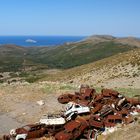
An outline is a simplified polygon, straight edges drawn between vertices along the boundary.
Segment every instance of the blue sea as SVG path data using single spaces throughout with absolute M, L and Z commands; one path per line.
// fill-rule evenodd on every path
M 15 44 L 21 46 L 27 47 L 32 46 L 54 46 L 59 45 L 70 42 L 76 42 L 81 40 L 85 38 L 85 36 L 0 36 L 0 45 L 5 44 Z

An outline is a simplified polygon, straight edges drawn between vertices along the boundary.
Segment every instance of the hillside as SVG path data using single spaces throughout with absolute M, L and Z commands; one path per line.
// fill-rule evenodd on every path
M 67 82 L 71 81 L 74 83 L 80 83 L 78 84 L 86 83 L 92 85 L 98 86 L 117 87 L 128 87 L 139 88 L 140 78 L 140 50 L 139 48 L 126 52 L 122 53 L 106 58 L 102 60 L 97 61 L 93 63 L 88 64 L 77 67 L 67 70 L 65 70 L 56 74 L 52 75 L 47 75 L 45 79 L 44 77 L 43 79 L 58 81 L 56 80 L 67 81 Z
M 13 45 L 1 45 L 0 48 L 0 71 L 14 71 L 22 67 L 23 60 L 24 58 L 24 54 L 25 54 L 27 50 L 24 48 L 19 46 Z
M 135 48 L 133 47 L 135 46 L 124 45 L 117 43 L 111 42 L 113 41 L 105 42 L 100 42 L 96 44 L 89 42 L 85 41 L 87 42 L 81 42 L 60 46 L 46 51 L 46 49 L 44 48 L 39 50 L 37 54 L 29 54 L 29 58 L 31 58 L 31 60 L 36 62 L 37 63 L 42 62 L 40 63 L 46 64 L 51 68 L 60 68 L 65 69 L 73 67 L 83 65 L 81 64 L 86 64 L 95 61 L 100 60 L 107 57 L 111 56 L 118 53 L 127 51 Z M 33 58 L 37 57 L 36 58 L 36 59 Z
M 72 43 L 66 43 L 60 46 L 52 47 L 35 47 L 25 48 L 20 46 L 12 45 L 0 45 L 0 71 L 2 72 L 7 71 L 11 71 L 32 70 L 37 70 L 49 68 L 49 69 L 56 68 L 62 69 L 66 69 L 81 65 L 86 64 L 100 60 L 117 54 L 131 50 L 136 48 L 139 47 L 140 41 L 139 39 L 133 38 L 117 38 L 110 36 L 104 36 L 100 35 L 102 36 L 92 36 L 78 42 Z
M 47 68 L 46 67 L 48 66 L 44 66 L 44 65 L 40 63 L 38 64 L 39 63 L 34 63 L 34 61 L 30 61 L 26 56 L 30 49 L 28 48 L 23 47 L 15 45 L 8 44 L 6 45 L 0 45 L 0 72 L 2 72 L 21 71 L 26 69 L 28 70 L 35 69 L 39 69 L 43 67 Z M 33 51 L 34 51 L 33 47 L 32 50 Z M 37 47 L 36 49 L 38 49 Z

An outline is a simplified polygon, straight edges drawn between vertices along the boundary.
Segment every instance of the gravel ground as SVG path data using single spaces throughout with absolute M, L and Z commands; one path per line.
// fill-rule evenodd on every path
M 61 93 L 62 92 L 51 93 L 47 93 L 47 91 L 44 92 L 43 87 L 44 89 L 44 84 L 43 86 L 38 84 L 32 84 L 30 85 L 20 85 L 16 86 L 14 85 L 4 86 L 0 86 L 0 126 L 1 124 L 0 131 L 0 135 L 4 134 L 9 132 L 10 129 L 20 127 L 26 124 L 30 124 L 33 123 L 38 122 L 40 117 L 45 114 L 50 113 L 58 113 L 62 110 L 63 106 L 64 105 L 59 104 L 57 100 L 57 98 Z M 37 101 L 41 101 L 39 100 L 43 100 L 45 104 L 41 106 L 38 103 L 37 105 Z
M 21 126 L 21 123 L 17 122 L 17 120 L 16 120 L 11 117 L 7 115 L 9 114 L 2 114 L 4 115 L 0 115 L 0 126 L 1 124 L 0 134 L 3 134 L 8 132 L 9 130 L 10 129 L 15 128 Z

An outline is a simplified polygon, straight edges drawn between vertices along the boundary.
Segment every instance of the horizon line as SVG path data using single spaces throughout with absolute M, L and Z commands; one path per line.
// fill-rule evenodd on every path
M 81 36 L 81 37 L 84 36 L 82 37 L 87 36 L 92 36 L 90 35 L 42 35 L 44 34 L 40 35 L 26 35 L 22 34 L 24 35 L 21 34 L 19 35 L 0 35 L 1 36 L 78 36 L 76 37 Z
M 37 36 L 41 36 L 54 37 L 84 37 L 97 36 L 95 35 L 100 36 L 106 36 L 119 37 L 123 38 L 124 37 L 131 37 L 140 38 L 140 36 L 130 35 L 123 35 L 117 36 L 119 35 L 104 34 L 99 34 L 85 35 L 23 35 L 19 34 L 21 35 L 0 35 L 0 37 L 9 37 L 7 36 L 11 37 L 14 36 L 12 37 L 16 36 L 14 37 L 20 36 L 18 37 L 26 36 L 30 36 L 34 37 Z

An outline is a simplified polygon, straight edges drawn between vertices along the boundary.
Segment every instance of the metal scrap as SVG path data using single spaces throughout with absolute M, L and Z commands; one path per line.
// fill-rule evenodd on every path
M 87 84 L 86 86 L 82 85 L 79 91 L 80 92 L 76 92 L 73 94 L 64 94 L 59 96 L 57 101 L 63 104 L 67 104 L 63 114 L 56 115 L 50 116 L 46 115 L 44 118 L 40 119 L 39 123 L 34 125 L 28 125 L 25 127 L 20 128 L 11 130 L 9 135 L 4 135 L 3 138 L 5 140 L 10 140 L 11 138 L 17 140 L 21 140 L 32 139 L 44 136 L 48 136 L 52 137 L 52 136 L 57 140 L 73 140 L 83 138 L 85 138 L 89 140 L 93 138 L 94 139 L 96 139 L 99 134 L 105 131 L 105 128 L 111 128 L 115 126 L 119 123 L 120 124 L 127 124 L 131 123 L 136 120 L 133 116 L 133 114 L 140 113 L 140 102 L 139 98 L 127 98 L 121 94 L 117 91 L 109 89 L 102 89 L 100 94 L 96 93 L 96 89 L 90 88 Z

